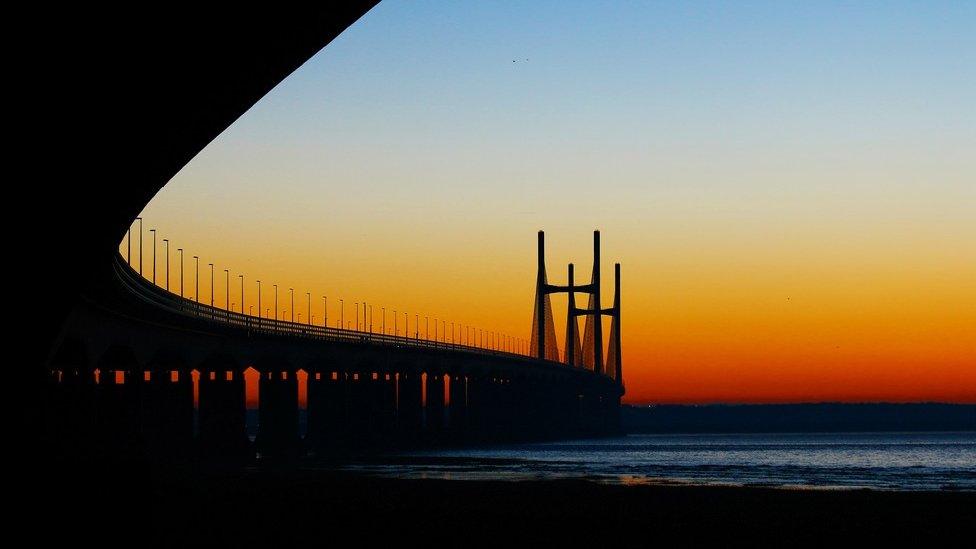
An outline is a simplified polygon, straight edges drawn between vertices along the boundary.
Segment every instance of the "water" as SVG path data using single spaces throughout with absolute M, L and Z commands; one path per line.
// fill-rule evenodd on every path
M 348 468 L 376 475 L 412 478 L 519 480 L 536 479 L 583 478 L 606 482 L 631 483 L 738 485 L 799 488 L 840 489 L 866 488 L 892 490 L 976 490 L 976 432 L 960 433 L 874 433 L 690 435 L 634 435 L 618 438 L 554 442 L 467 449 L 449 449 L 405 453 L 380 462 L 353 465 Z

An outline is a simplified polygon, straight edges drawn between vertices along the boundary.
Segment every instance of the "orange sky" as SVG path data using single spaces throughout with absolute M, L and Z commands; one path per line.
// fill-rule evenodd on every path
M 427 7 L 384 2 L 283 82 L 190 162 L 146 207 L 146 271 L 150 269 L 149 227 L 171 241 L 171 288 L 177 292 L 176 247 L 186 247 L 187 292 L 192 297 L 192 255 L 201 255 L 201 300 L 210 302 L 208 262 L 216 263 L 216 304 L 224 305 L 224 268 L 231 269 L 231 301 L 240 302 L 239 273 L 245 274 L 247 304 L 256 304 L 256 279 L 264 282 L 262 305 L 271 308 L 273 283 L 279 284 L 280 309 L 290 308 L 287 287 L 296 289 L 296 309 L 307 319 L 305 291 L 312 292 L 312 312 L 321 324 L 322 295 L 327 295 L 332 326 L 342 297 L 349 321 L 356 301 L 373 303 L 377 330 L 382 309 L 434 318 L 529 338 L 534 287 L 536 230 L 546 230 L 550 282 L 564 282 L 567 262 L 575 261 L 579 283 L 591 269 L 591 230 L 602 230 L 605 274 L 617 260 L 623 267 L 623 359 L 628 402 L 976 401 L 976 145 L 972 69 L 965 61 L 976 45 L 962 20 L 928 6 L 904 20 L 889 10 L 865 9 L 843 18 L 777 9 L 775 22 L 732 4 L 713 22 L 671 5 L 620 6 L 609 15 L 582 3 L 566 10 L 561 26 L 522 5 L 473 8 L 464 3 Z M 554 298 L 557 333 L 562 339 L 566 299 Z M 157 280 L 162 284 L 162 241 Z

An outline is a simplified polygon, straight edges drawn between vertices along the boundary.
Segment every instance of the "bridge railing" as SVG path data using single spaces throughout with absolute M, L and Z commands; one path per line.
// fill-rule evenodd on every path
M 139 274 L 119 254 L 115 262 L 115 271 L 122 285 L 138 299 L 160 309 L 219 325 L 237 327 L 245 330 L 249 333 L 296 337 L 354 344 L 363 344 L 444 350 L 491 356 L 505 356 L 510 358 L 545 363 L 555 367 L 568 367 L 563 363 L 552 361 L 541 361 L 534 357 L 518 353 L 452 342 L 430 340 L 425 338 L 394 335 L 365 331 L 337 328 L 257 317 L 204 304 L 172 293 L 159 287 Z

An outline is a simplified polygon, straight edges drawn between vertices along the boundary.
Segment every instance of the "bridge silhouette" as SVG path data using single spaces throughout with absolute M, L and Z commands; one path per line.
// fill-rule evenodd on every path
M 620 269 L 616 265 L 614 306 L 600 308 L 599 231 L 594 232 L 594 268 L 591 283 L 575 286 L 570 264 L 568 285 L 549 285 L 545 269 L 544 235 L 540 230 L 537 283 L 531 345 L 471 343 L 470 339 L 420 337 L 419 325 L 413 336 L 373 332 L 366 323 L 358 330 L 249 315 L 201 303 L 166 290 L 139 273 L 120 253 L 112 263 L 108 282 L 78 308 L 51 363 L 50 380 L 54 405 L 51 429 L 75 449 L 90 446 L 113 452 L 143 452 L 155 457 L 192 454 L 246 455 L 255 448 L 264 455 L 403 447 L 434 444 L 463 444 L 609 435 L 619 432 L 619 405 L 623 390 L 620 351 Z M 550 294 L 569 293 L 566 352 L 560 355 L 555 336 Z M 245 371 L 251 367 L 258 373 L 258 430 L 253 446 L 248 439 Z M 602 316 L 613 318 L 606 363 L 603 358 Z M 300 428 L 299 383 L 305 384 L 306 417 L 304 437 Z M 588 307 L 575 307 L 575 293 L 589 294 Z M 583 337 L 579 338 L 576 317 L 587 317 Z

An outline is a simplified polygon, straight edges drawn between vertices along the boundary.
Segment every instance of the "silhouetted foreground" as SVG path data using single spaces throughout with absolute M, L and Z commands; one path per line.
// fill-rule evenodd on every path
M 768 433 L 855 432 L 976 431 L 976 405 L 928 403 L 895 404 L 889 403 L 817 403 L 807 404 L 686 405 L 623 406 L 620 413 L 623 430 L 629 433 Z
M 780 546 L 864 539 L 876 543 L 888 541 L 927 545 L 969 533 L 976 520 L 976 493 L 946 492 L 799 491 L 752 488 L 606 485 L 581 480 L 508 482 L 381 479 L 345 473 L 289 469 L 188 475 L 176 474 L 154 481 L 150 491 L 131 490 L 138 500 L 123 500 L 128 513 L 115 514 L 106 507 L 90 511 L 104 518 L 92 536 L 105 526 L 111 534 L 164 546 L 209 543 L 275 547 L 300 543 L 333 544 L 339 531 L 358 546 L 393 537 L 401 547 L 414 541 L 429 545 L 458 547 L 501 543 L 536 544 L 546 548 L 557 542 L 598 546 L 648 546 L 671 540 L 684 543 L 719 542 L 723 545 L 760 543 Z M 64 522 L 60 533 L 74 535 Z

